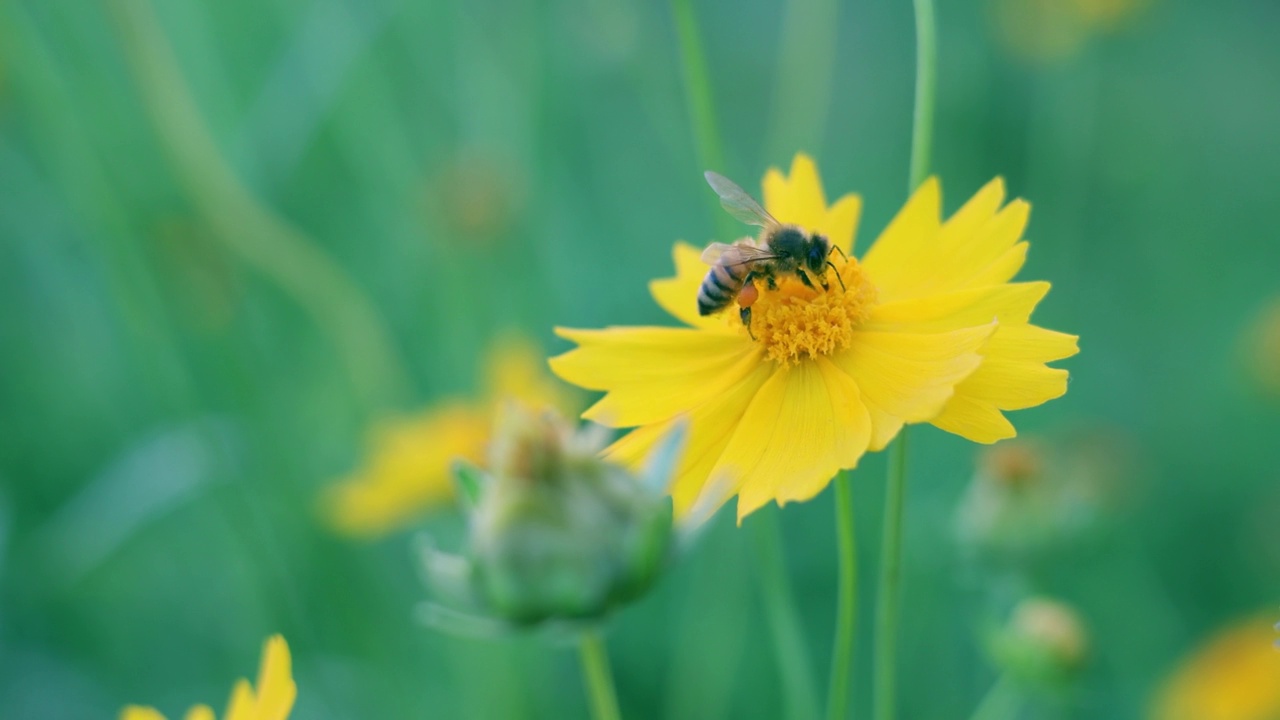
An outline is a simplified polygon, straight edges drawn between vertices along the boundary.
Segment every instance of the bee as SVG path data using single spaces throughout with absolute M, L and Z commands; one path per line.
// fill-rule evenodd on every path
M 763 228 L 756 239 L 744 238 L 731 244 L 711 243 L 700 258 L 711 267 L 702 281 L 697 297 L 699 315 L 706 316 L 721 311 L 736 299 L 742 321 L 751 335 L 751 306 L 759 298 L 759 290 L 755 283 L 756 278 L 764 278 L 769 290 L 776 290 L 778 276 L 795 275 L 806 287 L 815 288 L 808 274 L 814 274 L 825 291 L 829 288 L 824 276 L 827 268 L 836 269 L 829 259 L 831 252 L 840 248 L 831 244 L 827 237 L 816 232 L 808 234 L 798 226 L 779 222 L 736 184 L 715 172 L 707 171 L 705 178 L 720 198 L 722 206 L 737 220 Z M 837 270 L 836 277 L 843 289 L 844 283 Z

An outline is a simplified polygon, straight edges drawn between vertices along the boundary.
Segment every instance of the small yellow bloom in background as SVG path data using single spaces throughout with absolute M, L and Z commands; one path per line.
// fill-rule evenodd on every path
M 1060 61 L 1077 53 L 1090 38 L 1116 29 L 1140 13 L 1149 0 L 989 0 L 989 13 L 999 39 L 1010 52 L 1023 59 L 1040 62 Z
M 1280 650 L 1275 645 L 1277 634 L 1273 626 L 1280 611 L 1243 621 L 1224 629 L 1184 660 L 1165 683 L 1153 706 L 1151 720 L 1275 720 L 1280 717 Z
M 1030 207 L 1019 199 L 1005 205 L 1003 182 L 994 180 L 943 223 L 938 180 L 926 181 L 860 260 L 852 255 L 861 202 L 850 194 L 828 206 L 814 161 L 802 154 L 795 157 L 789 177 L 773 168 L 764 178 L 764 206 L 777 220 L 825 235 L 850 258 L 830 255 L 842 282 L 809 289 L 794 277 L 780 278 L 776 291 L 763 287 L 753 307 L 752 338 L 734 311 L 708 317 L 698 315 L 697 291 L 709 267 L 701 262 L 699 249 L 679 242 L 674 249 L 676 276 L 650 283 L 655 302 L 690 327 L 618 327 L 601 330 L 557 330 L 579 347 L 551 360 L 552 369 L 565 380 L 607 394 L 582 416 L 608 426 L 637 428 L 606 450 L 607 457 L 635 465 L 680 421 L 689 423 L 688 444 L 672 490 L 678 516 L 700 503 L 721 504 L 737 493 L 739 519 L 773 500 L 780 504 L 814 498 L 841 468 L 853 468 L 865 452 L 883 449 L 906 423 L 928 422 L 975 441 L 989 443 L 1017 434 L 1002 412 L 1036 406 L 1066 392 L 1067 372 L 1044 364 L 1077 353 L 1076 337 L 1030 325 L 1030 313 L 1050 289 L 1045 282 L 1010 283 L 1024 262 L 1028 244 L 1020 240 Z
M 451 401 L 410 416 L 389 419 L 375 427 L 370 437 L 368 455 L 363 465 L 328 491 L 323 498 L 323 510 L 332 527 L 348 535 L 378 536 L 407 525 L 432 508 L 451 502 L 455 495 L 450 468 L 456 458 L 479 463 L 491 435 L 496 408 L 503 399 L 514 399 L 534 408 L 551 407 L 571 414 L 580 408 L 567 390 L 546 372 L 545 357 L 528 342 L 510 336 L 496 343 L 490 352 L 479 399 Z
M 246 679 L 239 680 L 234 687 L 223 720 L 283 720 L 289 716 L 296 697 L 296 687 L 291 672 L 291 660 L 288 646 L 282 636 L 274 635 L 265 642 L 255 690 Z M 165 720 L 164 716 L 152 707 L 129 706 L 120 711 L 120 720 Z M 215 720 L 216 716 L 210 706 L 198 705 L 193 707 L 184 715 L 185 720 Z
M 1280 298 L 1275 298 L 1267 305 L 1258 316 L 1247 337 L 1248 360 L 1253 377 L 1265 393 L 1280 398 Z
M 1081 617 L 1071 605 L 1053 598 L 1033 596 L 1021 600 L 1013 609 L 1008 621 L 987 638 L 988 650 L 995 664 L 1012 679 L 1028 689 L 1051 689 L 1062 688 L 1074 680 L 1087 659 L 1089 648 L 1089 637 Z

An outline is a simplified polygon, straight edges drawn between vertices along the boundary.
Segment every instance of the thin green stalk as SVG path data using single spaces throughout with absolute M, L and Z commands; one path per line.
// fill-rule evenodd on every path
M 933 132 L 937 58 L 937 40 L 933 0 L 913 0 L 915 14 L 917 55 L 916 77 L 909 181 L 909 192 L 913 192 L 929 175 Z
M 579 654 L 594 720 L 621 720 L 606 648 L 602 638 L 597 630 L 586 630 L 580 638 Z
M 1018 697 L 1015 685 L 1006 673 L 1000 677 L 984 697 L 971 716 L 971 720 L 1006 720 L 1014 716 L 1018 709 Z
M 905 426 L 895 441 L 890 460 L 884 512 L 880 575 L 876 611 L 876 634 L 874 656 L 874 720 L 894 720 L 896 713 L 897 634 L 901 591 L 901 574 L 908 438 Z M 916 24 L 917 63 L 909 180 L 909 192 L 914 192 L 929 174 L 932 139 L 936 80 L 937 42 L 933 0 L 913 0 Z
M 850 685 L 852 674 L 857 602 L 857 571 L 856 538 L 850 472 L 843 471 L 835 478 L 835 492 L 837 539 L 839 552 L 838 561 L 838 588 L 836 634 L 832 654 L 827 713 L 828 720 L 841 720 L 847 717 L 850 703 Z
M 329 332 L 357 392 L 369 407 L 381 409 L 391 404 L 407 382 L 403 366 L 372 302 L 335 261 L 292 224 L 258 201 L 246 188 L 218 148 L 188 88 L 172 49 L 148 0 L 114 0 L 107 5 L 116 26 L 127 63 L 137 85 L 144 106 L 184 188 L 229 253 L 280 286 L 304 308 L 322 331 Z
M 907 436 L 905 427 L 893 443 L 885 500 L 879 583 L 876 611 L 876 638 L 874 654 L 874 720 L 892 720 L 895 716 L 897 630 L 901 589 L 902 534 L 906 479 Z
M 759 563 L 760 590 L 772 636 L 778 672 L 781 677 L 786 716 L 792 720 L 812 720 L 820 714 L 810 659 L 802 639 L 802 633 L 790 589 L 790 584 L 781 550 L 783 545 L 775 508 L 767 508 L 756 513 L 749 524 L 754 537 Z
M 696 21 L 690 0 L 671 0 L 671 6 L 679 42 L 684 89 L 694 136 L 695 151 L 702 170 L 724 171 L 724 158 L 716 123 L 708 68 Z M 712 193 L 706 192 L 713 214 L 713 221 L 719 237 L 727 240 L 742 231 L 722 209 Z

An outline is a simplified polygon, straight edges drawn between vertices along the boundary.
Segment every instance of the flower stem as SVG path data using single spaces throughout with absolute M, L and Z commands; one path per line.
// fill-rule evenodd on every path
M 893 445 L 886 491 L 882 537 L 880 579 L 877 597 L 874 660 L 874 720 L 894 720 L 896 701 L 896 668 L 897 632 L 901 587 L 902 535 L 905 499 L 907 451 L 908 445 L 907 428 L 903 427 Z M 927 178 L 930 164 L 936 79 L 937 43 L 933 0 L 913 0 L 916 25 L 917 63 L 908 193 L 914 192 Z
M 843 720 L 848 714 L 853 658 L 857 602 L 857 586 L 856 539 L 850 475 L 850 471 L 842 471 L 835 479 L 835 494 L 837 538 L 839 552 L 838 567 L 838 587 L 836 631 L 831 662 L 827 714 L 828 720 Z
M 905 426 L 893 443 L 885 501 L 879 584 L 876 611 L 876 638 L 874 654 L 874 720 L 892 720 L 895 716 L 896 655 L 901 576 L 902 538 L 906 476 L 907 436 Z
M 694 139 L 695 151 L 702 170 L 724 171 L 724 159 L 716 122 L 708 68 L 698 29 L 697 22 L 690 0 L 671 0 L 671 7 L 679 44 L 684 87 Z M 732 238 L 738 231 L 730 216 L 721 209 L 713 194 L 706 193 L 715 228 L 722 239 Z
M 933 0 L 913 0 L 916 26 L 917 61 L 909 181 L 909 192 L 913 192 L 922 184 L 929 174 L 933 130 L 937 56 L 937 40 Z
M 583 632 L 580 640 L 579 653 L 592 710 L 592 719 L 597 720 L 621 720 L 606 648 L 602 638 L 597 630 L 588 630 Z
M 819 706 L 814 683 L 812 666 L 804 643 L 799 620 L 790 591 L 790 585 L 782 552 L 782 541 L 775 509 L 766 509 L 754 515 L 750 524 L 754 536 L 759 563 L 762 599 L 769 622 L 778 670 L 781 678 L 787 718 L 794 720 L 813 720 L 818 717 Z

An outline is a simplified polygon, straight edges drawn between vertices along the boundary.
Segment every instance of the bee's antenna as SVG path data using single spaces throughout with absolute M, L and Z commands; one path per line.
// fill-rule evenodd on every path
M 843 259 L 846 261 L 849 260 L 847 256 L 841 248 L 837 245 L 833 243 L 831 246 L 832 249 L 839 252 Z
M 842 292 L 846 292 L 846 288 L 842 278 L 837 268 L 829 261 L 827 261 L 827 266 L 831 268 L 834 272 L 842 288 Z

